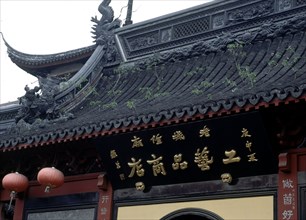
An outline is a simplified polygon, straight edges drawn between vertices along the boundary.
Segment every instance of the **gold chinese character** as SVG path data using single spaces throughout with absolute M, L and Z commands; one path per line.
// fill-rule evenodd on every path
M 241 132 L 242 132 L 241 138 L 242 137 L 251 137 L 251 135 L 249 133 L 248 129 L 244 128 L 243 128 Z
M 259 160 L 255 158 L 255 154 L 257 153 L 252 153 L 254 154 L 246 155 L 249 157 L 248 162 L 255 162 Z
M 162 144 L 162 136 L 159 134 L 155 135 L 153 135 L 151 139 L 150 139 L 153 144 L 158 145 Z
M 122 181 L 125 180 L 125 175 L 124 174 L 120 174 L 119 176 Z
M 160 173 L 163 175 L 166 175 L 166 173 L 163 163 L 160 161 L 164 158 L 161 156 L 157 158 L 155 154 L 152 154 L 153 160 L 147 160 L 147 163 L 151 165 L 152 163 L 153 165 L 152 167 L 154 176 L 158 176 L 156 175 Z
M 195 158 L 194 162 L 197 163 L 199 168 L 201 168 L 201 172 L 202 171 L 210 170 L 210 164 L 214 163 L 213 162 L 213 158 L 212 156 L 209 160 L 208 153 L 209 155 L 208 147 L 204 147 L 201 153 L 200 154 L 200 149 L 198 148 L 196 153 L 195 154 Z
M 110 155 L 111 159 L 115 159 L 117 156 L 118 158 L 118 156 L 115 150 L 111 150 L 110 153 Z
M 133 136 L 133 139 L 130 141 L 133 143 L 132 148 L 139 147 L 143 147 L 142 139 L 138 138 L 140 137 Z
M 200 135 L 198 136 L 203 137 L 203 136 L 206 137 L 210 137 L 210 129 L 206 127 L 206 125 L 202 128 L 204 129 L 201 129 L 199 133 Z
M 120 169 L 121 167 L 120 162 L 118 161 L 115 162 L 116 168 L 116 169 Z
M 252 142 L 247 141 L 245 145 L 246 147 L 247 148 L 248 148 L 251 153 L 252 149 L 251 151 L 252 143 Z
M 185 140 L 185 137 L 183 133 L 181 132 L 183 131 L 175 131 L 172 136 L 172 138 L 174 141 Z
M 132 169 L 128 177 L 130 177 L 130 178 L 134 176 L 135 174 L 135 170 L 136 172 L 137 176 L 141 177 L 144 176 L 145 171 L 142 167 L 142 164 L 140 164 L 142 160 L 140 158 L 136 163 L 136 159 L 135 158 L 131 158 L 132 162 L 128 162 L 128 166 L 132 168 Z
M 188 162 L 185 161 L 181 162 L 182 160 L 182 154 L 178 154 L 174 155 L 174 163 L 172 163 L 172 166 L 173 170 L 178 170 L 180 168 L 182 170 L 187 169 L 188 165 Z
M 225 151 L 225 156 L 229 157 L 227 158 L 229 159 L 223 159 L 223 163 L 226 164 L 237 162 L 238 162 L 242 159 L 238 156 L 239 157 L 235 157 L 236 153 L 236 151 L 234 150 L 230 150 L 232 151 Z

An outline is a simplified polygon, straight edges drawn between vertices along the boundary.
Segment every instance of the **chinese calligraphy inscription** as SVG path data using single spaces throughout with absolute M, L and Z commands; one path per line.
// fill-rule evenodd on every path
M 152 166 L 153 171 L 153 175 L 156 176 L 160 173 L 160 174 L 165 175 L 166 175 L 166 173 L 163 162 L 161 162 L 163 158 L 162 156 L 161 156 L 157 158 L 155 154 L 152 154 L 153 160 L 147 160 L 147 163 L 154 166 Z
M 175 131 L 172 136 L 172 139 L 175 141 L 180 141 L 185 140 L 185 136 L 182 131 Z
M 225 156 L 229 157 L 227 159 L 223 159 L 223 163 L 226 164 L 234 163 L 239 162 L 240 162 L 241 158 L 239 156 L 235 157 L 236 153 L 236 151 L 234 150 L 230 150 L 232 151 L 225 151 Z
M 135 189 L 135 183 L 139 183 L 138 189 L 142 188 L 140 182 L 146 183 L 146 190 L 150 189 L 150 185 L 167 184 L 172 184 L 173 182 L 198 181 L 217 179 L 221 180 L 225 183 L 231 183 L 231 174 L 238 178 L 240 176 L 247 176 L 250 172 L 267 173 L 262 168 L 269 155 L 256 147 L 264 144 L 261 138 L 256 138 L 261 132 L 259 123 L 255 125 L 249 121 L 245 120 L 239 116 L 239 120 L 232 120 L 232 117 L 226 118 L 219 123 L 212 119 L 201 121 L 188 122 L 181 125 L 171 125 L 163 127 L 153 127 L 145 131 L 139 130 L 117 135 L 115 138 L 107 137 L 103 137 L 103 145 L 108 145 L 108 150 L 106 154 L 101 149 L 101 155 L 105 161 L 109 162 L 112 170 L 112 174 L 116 180 L 113 188 L 133 187 Z M 291 194 L 289 193 L 283 196 L 289 204 Z M 238 164 L 242 166 L 246 166 L 246 169 L 240 170 Z M 183 178 L 191 174 L 191 178 Z M 220 125 L 225 127 L 219 130 Z
M 110 195 L 110 191 L 104 190 L 103 190 L 99 192 L 99 209 L 101 217 L 102 218 L 98 217 L 98 219 L 109 220 L 111 219 L 110 212 L 109 213 L 110 208 L 110 204 L 113 203 L 109 201 L 112 201 L 112 196 Z
M 249 133 L 248 129 L 244 128 L 243 128 L 241 132 L 242 132 L 241 138 L 242 137 L 251 137 L 251 135 Z
M 200 171 L 205 171 L 210 170 L 210 164 L 214 163 L 213 162 L 213 157 L 210 158 L 210 160 L 208 155 L 209 153 L 208 147 L 204 147 L 202 151 L 200 153 L 200 149 L 198 147 L 196 154 L 195 152 L 195 157 L 194 162 L 198 164 L 198 167 L 202 170 Z
M 200 130 L 199 133 L 199 137 L 210 137 L 210 130 L 206 125 L 203 127 L 204 128 Z
M 245 143 L 245 147 L 247 148 L 249 152 L 252 152 L 252 148 L 253 144 L 251 140 L 250 139 L 252 136 L 247 128 L 243 128 L 241 131 L 241 138 L 243 138 L 247 139 Z M 248 162 L 257 162 L 258 160 L 255 156 L 256 153 L 252 153 L 252 154 L 247 155 L 248 159 Z
M 188 165 L 188 162 L 184 161 L 182 163 L 182 154 L 177 154 L 175 155 L 174 156 L 174 163 L 172 163 L 172 166 L 173 170 L 177 170 L 179 169 L 183 170 L 187 169 Z
M 142 146 L 144 146 L 142 142 L 142 139 L 138 138 L 140 137 L 134 136 L 133 137 L 132 141 L 131 139 L 132 144 L 132 148 L 144 147 Z
M 290 220 L 295 219 L 296 211 L 295 190 L 295 183 L 293 179 L 284 177 L 286 178 L 282 179 L 281 179 L 280 183 L 282 184 L 280 196 L 279 200 L 281 201 L 281 209 L 280 213 L 283 220 Z
M 137 176 L 141 177 L 144 176 L 145 171 L 142 167 L 141 161 L 143 160 L 139 159 L 136 163 L 136 159 L 135 158 L 131 158 L 132 162 L 128 162 L 128 166 L 132 168 L 132 169 L 128 177 L 130 177 L 130 178 L 134 176 L 136 171 Z
M 114 159 L 118 157 L 117 152 L 115 150 L 111 150 L 110 153 L 111 160 L 112 159 Z
M 162 140 L 162 136 L 159 134 L 155 135 L 153 135 L 150 140 L 153 144 L 157 145 L 161 145 L 163 143 Z
M 252 153 L 254 154 L 246 155 L 249 157 L 248 162 L 255 162 L 259 160 L 255 158 L 255 154 L 257 153 Z
M 120 162 L 118 161 L 115 162 L 116 168 L 116 169 L 120 169 L 121 167 Z

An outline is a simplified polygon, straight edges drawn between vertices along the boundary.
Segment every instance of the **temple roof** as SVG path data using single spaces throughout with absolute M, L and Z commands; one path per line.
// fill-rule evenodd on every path
M 239 20 L 229 23 L 210 32 L 210 36 L 195 37 L 195 32 L 191 30 L 191 36 L 184 40 L 170 38 L 163 42 L 149 41 L 147 23 L 142 31 L 141 26 L 126 27 L 116 32 L 119 40 L 117 44 L 124 41 L 119 47 L 124 58 L 120 65 L 109 66 L 101 69 L 90 88 L 86 90 L 86 96 L 78 99 L 70 109 L 74 116 L 70 119 L 39 122 L 23 127 L 14 126 L 1 134 L 0 147 L 4 150 L 8 150 L 72 140 L 165 125 L 169 124 L 238 113 L 278 105 L 282 103 L 298 102 L 305 99 L 306 77 L 305 72 L 306 58 L 306 27 L 305 6 L 296 6 L 291 10 L 274 12 L 268 7 L 274 7 L 273 1 L 252 1 L 248 4 L 241 4 L 242 9 L 249 12 L 250 6 L 265 6 L 264 14 L 258 14 L 252 18 Z M 161 30 L 165 30 L 164 24 L 168 27 L 164 19 L 159 23 L 155 23 Z M 222 9 L 218 0 L 214 13 L 218 15 Z M 103 47 L 98 46 L 92 56 L 96 56 Z M 153 47 L 160 47 L 158 52 L 151 53 Z M 186 16 L 191 24 L 191 12 Z M 182 27 L 187 22 L 182 21 L 178 24 Z M 240 1 L 230 1 L 229 6 Z M 194 21 L 196 25 L 199 19 L 195 16 Z M 137 41 L 136 31 L 139 37 Z M 99 63 L 94 64 L 98 67 Z

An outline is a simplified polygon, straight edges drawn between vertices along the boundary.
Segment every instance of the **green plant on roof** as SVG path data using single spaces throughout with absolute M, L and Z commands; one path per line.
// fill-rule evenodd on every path
M 87 90 L 86 91 L 87 94 L 92 94 L 93 96 L 97 96 L 100 94 L 98 93 L 96 88 L 92 86 L 89 86 Z
M 274 60 L 270 60 L 268 63 L 268 66 L 276 66 L 277 64 L 278 63 Z
M 298 73 L 297 75 L 298 70 L 295 66 L 302 57 L 299 55 L 297 55 L 295 49 L 291 47 L 293 46 L 288 46 L 283 53 L 279 52 L 273 53 L 271 53 L 272 58 L 267 62 L 268 66 L 273 67 L 286 68 L 290 71 L 294 73 L 293 75 L 295 80 L 298 76 Z M 270 72 L 272 70 L 271 68 Z
M 167 92 L 163 92 L 159 91 L 159 88 L 154 89 L 150 87 L 141 87 L 140 89 L 139 87 L 139 92 L 140 92 L 145 96 L 143 97 L 147 100 L 151 100 L 155 98 L 164 97 L 169 95 L 169 93 Z
M 122 76 L 127 75 L 127 74 L 135 72 L 138 69 L 132 65 L 125 65 L 123 64 L 114 69 L 114 73 L 117 75 L 120 75 L 120 79 L 121 77 Z
M 231 87 L 231 91 L 234 92 L 238 90 L 237 83 L 233 80 L 232 80 L 227 77 L 226 76 L 223 82 L 224 83 L 229 86 Z
M 185 73 L 183 74 L 186 76 L 192 76 L 198 74 L 203 74 L 205 72 L 206 68 L 204 67 L 197 67 L 192 70 Z
M 105 104 L 102 105 L 102 108 L 105 109 L 113 109 L 117 107 L 118 103 L 116 101 L 112 101 L 112 102 Z
M 206 80 L 205 80 L 201 82 L 200 83 L 198 86 L 194 86 L 194 87 L 191 92 L 192 94 L 199 95 L 203 93 L 204 93 L 205 90 L 209 88 L 214 86 L 214 83 L 210 82 Z
M 156 71 L 157 66 L 159 62 L 159 53 L 154 53 L 153 56 L 150 57 L 146 68 L 148 70 L 152 70 Z
M 207 93 L 207 98 L 208 100 L 212 100 L 213 96 L 210 92 L 208 95 Z
M 227 50 L 233 55 L 235 59 L 240 59 L 245 57 L 246 56 L 246 52 L 243 50 L 244 46 L 244 44 L 242 43 L 235 42 L 227 45 Z
M 233 87 L 237 86 L 236 82 L 233 80 L 231 80 L 226 77 L 225 78 L 223 82 L 227 84 L 228 85 L 232 86 Z
M 238 73 L 240 77 L 249 81 L 252 87 L 253 87 L 255 82 L 256 82 L 256 73 L 255 73 L 251 71 L 250 70 L 248 66 L 243 67 L 239 65 L 236 66 L 236 67 L 238 71 Z
M 203 91 L 202 90 L 198 88 L 193 88 L 195 89 L 192 89 L 191 93 L 195 95 L 199 95 L 203 94 Z
M 251 87 L 253 87 L 256 81 L 256 76 L 257 76 L 255 72 L 251 71 L 250 67 L 246 65 L 242 66 L 243 61 L 246 56 L 246 52 L 244 51 L 244 47 L 245 45 L 241 43 L 236 42 L 227 45 L 227 49 L 230 53 L 232 56 L 231 60 L 232 58 L 234 61 L 234 63 L 239 76 L 244 80 L 245 80 L 250 83 Z M 237 84 L 229 81 L 230 80 L 226 78 L 225 81 L 227 84 L 232 86 L 233 87 L 232 91 L 236 91 L 238 89 Z
M 136 107 L 135 100 L 133 99 L 134 100 L 129 100 L 126 102 L 126 106 L 130 109 L 134 109 L 135 111 Z
M 115 97 L 116 97 L 122 94 L 122 90 L 116 89 L 118 90 L 114 90 L 114 88 L 110 90 L 106 93 L 110 96 Z
M 84 79 L 78 84 L 76 88 L 79 90 L 83 89 L 85 86 L 89 81 L 86 77 L 85 79 Z
M 155 53 L 152 59 L 151 57 L 152 61 L 150 65 L 154 69 L 150 68 L 146 70 L 153 70 L 153 74 L 156 79 L 154 82 L 154 84 L 150 86 L 141 87 L 137 90 L 144 95 L 144 99 L 149 100 L 162 97 L 169 95 L 169 93 L 168 92 L 164 92 L 162 91 L 162 87 L 164 84 L 164 78 L 161 76 L 162 70 L 160 74 L 157 70 L 158 57 Z M 147 73 L 151 73 L 150 71 Z
M 102 103 L 102 102 L 98 100 L 96 101 L 90 101 L 89 105 L 90 103 L 90 106 L 96 106 L 100 107 Z

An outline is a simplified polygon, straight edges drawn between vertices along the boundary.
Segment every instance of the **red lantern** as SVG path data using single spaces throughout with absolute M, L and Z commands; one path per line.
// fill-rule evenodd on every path
M 10 201 L 9 208 L 10 208 L 12 201 L 15 197 L 16 193 L 21 192 L 26 190 L 29 184 L 28 182 L 28 178 L 25 176 L 16 172 L 15 173 L 11 173 L 6 175 L 2 180 L 2 182 L 3 188 L 8 190 L 11 191 L 10 196 Z
M 61 186 L 64 182 L 64 174 L 60 171 L 54 167 L 47 167 L 40 170 L 37 177 L 39 183 L 46 186 L 45 191 L 45 192 L 49 192 L 51 188 L 55 188 Z

